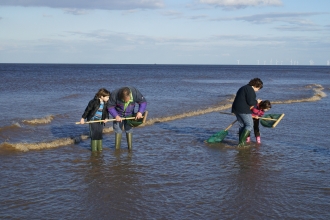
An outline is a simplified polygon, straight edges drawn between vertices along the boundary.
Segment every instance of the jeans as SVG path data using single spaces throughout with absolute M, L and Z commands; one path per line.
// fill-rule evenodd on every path
M 245 129 L 250 131 L 251 132 L 253 128 L 253 122 L 252 115 L 250 114 L 235 114 L 237 118 L 240 128 L 239 129 L 239 136 Z
M 124 120 L 121 122 L 114 121 L 113 124 L 113 129 L 115 133 L 117 133 L 121 134 L 123 130 L 123 126 L 126 133 L 132 133 L 133 131 L 132 127 L 128 124 L 126 120 Z

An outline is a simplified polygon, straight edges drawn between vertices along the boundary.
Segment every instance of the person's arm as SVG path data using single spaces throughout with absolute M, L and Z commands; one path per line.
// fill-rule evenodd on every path
M 84 119 L 86 119 L 90 111 L 92 111 L 93 105 L 93 100 L 91 100 L 88 104 L 84 112 L 80 121 L 81 124 L 84 124 Z
M 118 121 L 121 122 L 122 120 L 122 119 L 119 115 L 116 109 L 115 110 L 117 99 L 117 94 L 112 93 L 109 100 L 107 105 L 107 109 L 110 115 Z
M 135 120 L 136 119 L 142 118 L 142 114 L 145 112 L 147 105 L 147 101 L 143 95 L 142 95 L 140 91 L 134 88 L 130 88 L 135 91 L 134 92 L 133 94 L 135 94 L 133 98 L 134 100 L 134 102 L 138 103 L 139 107 L 138 106 L 138 111 L 136 115 L 136 116 Z
M 251 86 L 247 87 L 247 88 L 245 92 L 246 92 L 246 100 L 248 105 L 250 106 L 254 106 L 260 102 L 261 101 L 260 99 L 256 100 L 256 94 L 252 87 Z

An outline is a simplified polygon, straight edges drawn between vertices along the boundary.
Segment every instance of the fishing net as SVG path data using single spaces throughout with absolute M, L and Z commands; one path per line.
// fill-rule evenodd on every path
M 265 127 L 272 128 L 276 127 L 277 124 L 281 121 L 284 116 L 284 114 L 268 114 L 264 115 L 261 119 L 260 117 L 260 124 Z
M 218 143 L 222 142 L 227 135 L 228 135 L 228 131 L 233 125 L 233 124 L 237 122 L 237 120 L 236 120 L 230 124 L 225 130 L 222 130 L 216 133 L 206 140 L 205 143 Z
M 209 143 L 217 143 L 222 142 L 227 135 L 228 135 L 228 131 L 224 130 L 219 132 L 218 132 L 213 135 L 204 142 Z
M 132 127 L 136 127 L 141 125 L 141 124 L 145 123 L 147 117 L 148 111 L 145 111 L 143 114 L 143 118 L 137 119 L 139 120 L 132 119 L 128 119 L 126 120 L 128 124 Z M 135 114 L 131 115 L 127 117 L 134 117 L 137 115 Z

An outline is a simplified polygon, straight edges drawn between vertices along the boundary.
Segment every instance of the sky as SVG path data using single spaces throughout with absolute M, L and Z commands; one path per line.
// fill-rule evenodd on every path
M 257 65 L 330 65 L 330 0 L 324 0 L 92 0 L 0 0 L 0 63 L 75 63 L 98 64 L 174 64 Z

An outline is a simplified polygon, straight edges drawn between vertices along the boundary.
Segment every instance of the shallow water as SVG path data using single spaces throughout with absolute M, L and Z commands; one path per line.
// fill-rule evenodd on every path
M 330 158 L 327 119 L 330 115 L 330 101 L 328 95 L 330 86 L 329 67 L 265 66 L 182 66 L 160 65 L 30 65 L 0 64 L 2 78 L 0 104 L 2 113 L 0 120 L 3 125 L 0 129 L 0 193 L 0 218 L 5 219 L 239 219 L 328 219 L 330 207 Z M 81 116 L 85 107 L 99 87 L 105 87 L 111 90 L 123 85 L 123 79 L 130 85 L 138 87 L 148 100 L 148 125 L 134 129 L 133 151 L 128 151 L 124 135 L 120 151 L 114 150 L 114 135 L 107 125 L 104 135 L 104 152 L 95 155 L 90 152 L 90 140 L 76 138 L 88 134 L 88 127 L 74 124 Z M 234 116 L 219 114 L 219 111 L 229 111 L 228 106 L 238 88 L 254 77 L 260 77 L 264 82 L 264 88 L 256 94 L 259 98 L 277 101 L 269 113 L 286 113 L 283 119 L 274 129 L 261 127 L 262 145 L 257 145 L 254 141 L 245 149 L 237 149 L 237 123 L 232 127 L 222 144 L 206 144 L 202 142 L 216 132 L 223 129 L 235 120 Z M 16 97 L 14 106 L 8 95 Z M 44 123 L 50 115 L 54 117 L 50 122 Z M 37 123 L 26 123 L 32 119 L 37 119 Z M 43 148 L 51 142 L 48 149 Z

